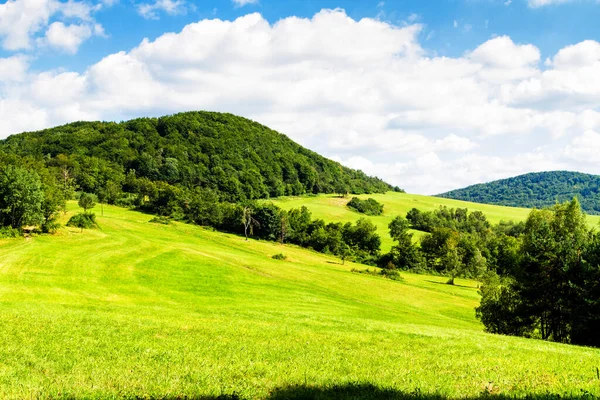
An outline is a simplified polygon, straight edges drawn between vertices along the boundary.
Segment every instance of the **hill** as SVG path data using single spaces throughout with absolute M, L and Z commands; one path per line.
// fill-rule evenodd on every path
M 383 194 L 359 195 L 361 199 L 373 198 L 384 205 L 383 214 L 379 216 L 369 216 L 360 214 L 346 206 L 350 199 L 332 195 L 323 195 L 303 197 L 284 197 L 272 200 L 274 204 L 286 210 L 306 206 L 312 213 L 314 218 L 318 218 L 333 222 L 352 222 L 361 217 L 371 220 L 378 228 L 377 232 L 382 238 L 382 251 L 387 252 L 394 244 L 389 234 L 388 225 L 395 216 L 405 216 L 410 209 L 416 208 L 422 211 L 431 211 L 443 206 L 450 208 L 466 208 L 470 211 L 481 211 L 493 225 L 503 221 L 525 221 L 530 211 L 529 209 L 503 206 L 497 206 L 443 198 L 403 193 L 388 192 Z M 594 216 L 588 216 L 587 221 L 589 226 L 597 226 L 600 221 L 600 217 Z M 412 231 L 417 239 L 426 233 L 418 231 Z
M 0 142 L 0 163 L 15 163 L 14 158 L 30 158 L 29 166 L 42 162 L 46 167 L 68 170 L 80 191 L 99 194 L 106 191 L 108 202 L 126 204 L 131 199 L 121 193 L 138 192 L 148 185 L 143 181 L 162 182 L 187 190 L 198 187 L 213 190 L 221 200 L 234 202 L 261 198 L 309 193 L 360 193 L 383 192 L 393 189 L 387 183 L 327 159 L 297 144 L 285 136 L 251 120 L 229 114 L 210 112 L 189 112 L 158 118 L 142 118 L 120 123 L 106 122 L 79 122 L 40 131 L 14 135 Z
M 579 199 L 583 210 L 589 214 L 600 214 L 600 176 L 568 171 L 553 171 L 549 172 L 531 173 L 515 177 L 471 186 L 436 195 L 440 197 L 482 203 L 519 207 L 540 208 L 551 206 L 559 202 L 569 201 L 575 197 Z
M 484 333 L 472 310 L 479 302 L 475 281 L 457 280 L 457 286 L 443 285 L 446 278 L 402 273 L 403 283 L 351 272 L 351 268 L 365 268 L 354 264 L 341 265 L 338 259 L 287 245 L 251 240 L 180 223 L 165 225 L 149 223 L 150 215 L 105 205 L 104 216 L 98 215 L 100 230 L 61 229 L 56 235 L 35 236 L 29 239 L 0 239 L 0 398 L 181 398 L 214 399 L 224 393 L 245 399 L 324 398 L 400 398 L 478 398 L 484 393 L 524 396 L 579 398 L 600 395 L 596 371 L 600 350 Z M 76 210 L 72 201 L 62 223 Z M 286 261 L 270 258 L 284 252 Z

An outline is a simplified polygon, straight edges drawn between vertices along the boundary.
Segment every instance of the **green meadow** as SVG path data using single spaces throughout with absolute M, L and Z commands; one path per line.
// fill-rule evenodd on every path
M 389 251 L 393 243 L 388 230 L 388 225 L 391 220 L 398 215 L 405 216 L 410 209 L 416 208 L 422 211 L 428 211 L 438 209 L 441 205 L 450 208 L 466 208 L 470 211 L 482 211 L 493 225 L 503 221 L 525 221 L 531 209 L 481 204 L 436 197 L 403 193 L 389 192 L 385 194 L 372 194 L 355 196 L 362 199 L 373 198 L 384 205 L 384 213 L 379 216 L 366 216 L 355 211 L 346 206 L 352 195 L 347 198 L 343 198 L 336 195 L 320 195 L 304 197 L 285 197 L 273 199 L 273 203 L 284 209 L 299 208 L 305 205 L 312 213 L 314 218 L 323 219 L 328 222 L 353 222 L 362 217 L 370 219 L 377 227 L 382 240 L 382 251 Z M 600 223 L 600 216 L 588 216 L 588 225 L 595 227 Z M 426 233 L 413 231 L 416 240 Z
M 250 240 L 185 224 L 160 225 L 148 222 L 153 216 L 105 205 L 103 217 L 97 207 L 99 230 L 61 229 L 56 235 L 0 240 L 0 399 L 48 398 L 192 398 L 196 399 L 357 398 L 473 398 L 484 396 L 532 396 L 590 398 L 600 395 L 600 350 L 484 333 L 473 312 L 479 300 L 475 281 L 457 280 L 457 286 L 444 285 L 445 278 L 404 273 L 402 282 L 351 272 L 351 268 L 367 268 L 293 246 Z M 463 203 L 411 195 L 390 194 L 375 197 L 386 204 L 386 214 L 377 222 L 380 226 L 395 214 L 415 206 L 459 205 Z M 344 208 L 339 200 L 323 196 L 304 200 L 316 216 L 335 221 L 359 217 Z M 499 221 L 503 208 L 480 206 L 481 211 L 499 209 L 488 217 Z M 506 219 L 525 217 L 527 210 L 510 209 Z M 287 199 L 277 204 L 298 206 L 301 200 Z M 283 261 L 270 258 L 279 252 L 288 257 Z

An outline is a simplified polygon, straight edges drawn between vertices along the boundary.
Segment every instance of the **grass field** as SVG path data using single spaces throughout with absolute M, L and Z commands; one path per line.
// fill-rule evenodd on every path
M 380 216 L 366 216 L 351 209 L 346 206 L 352 195 L 347 198 L 342 198 L 335 195 L 320 195 L 308 197 L 284 197 L 272 200 L 274 204 L 284 209 L 299 208 L 304 205 L 312 212 L 314 218 L 319 218 L 329 222 L 353 222 L 362 217 L 370 218 L 377 227 L 382 239 L 382 251 L 387 252 L 394 243 L 389 235 L 388 225 L 391 220 L 398 215 L 405 216 L 410 209 L 416 208 L 422 211 L 429 211 L 437 209 L 441 206 L 446 206 L 450 208 L 466 208 L 470 211 L 482 211 L 493 225 L 503 221 L 525 221 L 531 209 L 481 204 L 449 199 L 402 193 L 389 192 L 385 194 L 373 194 L 356 196 L 362 199 L 373 198 L 384 205 L 384 213 Z M 600 216 L 588 216 L 588 224 L 596 228 L 600 222 Z M 418 231 L 413 231 L 415 239 L 419 238 L 425 233 Z
M 291 246 L 251 240 L 177 223 L 167 226 L 148 223 L 152 216 L 108 206 L 98 218 L 102 230 L 63 229 L 55 236 L 0 240 L 0 399 L 47 398 L 214 398 L 225 393 L 243 398 L 420 398 L 436 395 L 453 398 L 477 397 L 486 391 L 515 396 L 559 394 L 574 397 L 600 395 L 600 382 L 595 369 L 600 366 L 600 350 L 485 334 L 473 314 L 479 298 L 474 282 L 458 280 L 459 287 L 444 285 L 445 278 L 404 274 L 404 283 L 349 272 L 352 267 L 366 268 Z M 270 259 L 276 252 L 288 255 L 286 262 Z

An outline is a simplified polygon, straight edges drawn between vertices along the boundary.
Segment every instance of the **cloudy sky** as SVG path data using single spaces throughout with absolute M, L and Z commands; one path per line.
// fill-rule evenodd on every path
M 416 193 L 430 194 L 532 171 L 564 169 L 600 174 L 600 2 L 593 0 L 483 0 L 412 1 L 210 0 L 10 0 L 0 2 L 0 138 L 27 130 L 34 130 L 78 120 L 120 120 L 200 109 L 230 112 L 254 119 L 285 134 L 310 149 Z

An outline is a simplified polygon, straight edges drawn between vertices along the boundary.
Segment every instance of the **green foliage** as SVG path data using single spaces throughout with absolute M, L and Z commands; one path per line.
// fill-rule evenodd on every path
M 78 213 L 70 218 L 67 224 L 67 226 L 75 227 L 83 229 L 88 229 L 97 228 L 98 226 L 96 221 L 95 214 L 91 213 Z
M 534 320 L 524 312 L 522 301 L 514 288 L 514 282 L 507 278 L 503 279 L 493 273 L 488 273 L 483 280 L 483 284 L 479 291 L 481 298 L 480 304 L 476 309 L 476 317 L 481 320 L 485 327 L 485 331 L 490 333 L 529 337 L 533 334 L 534 328 Z
M 277 260 L 285 260 L 288 258 L 283 253 L 279 253 L 274 255 L 270 258 Z
M 407 214 L 406 217 L 413 229 L 419 230 L 427 232 L 431 232 L 436 228 L 444 227 L 455 231 L 480 235 L 485 235 L 490 231 L 491 225 L 487 220 L 486 216 L 480 211 L 469 212 L 467 208 L 449 208 L 445 206 L 441 206 L 436 210 L 423 212 L 413 207 Z
M 0 227 L 0 238 L 16 238 L 22 235 L 22 233 L 20 229 L 9 227 Z
M 88 193 L 82 193 L 80 197 L 79 198 L 78 203 L 79 207 L 83 208 L 85 214 L 90 209 L 94 208 L 96 205 L 97 198 L 95 195 Z
M 19 228 L 28 224 L 36 225 L 42 222 L 44 217 L 42 210 L 42 204 L 44 201 L 44 194 L 39 175 L 33 171 L 11 165 L 8 165 L 0 170 L 0 226 L 9 226 L 13 228 Z
M 600 176 L 574 172 L 558 171 L 531 173 L 515 177 L 482 184 L 475 185 L 437 195 L 441 197 L 480 203 L 533 208 L 551 207 L 558 202 L 566 202 L 577 196 L 584 211 L 590 214 L 600 214 Z
M 600 311 L 598 297 L 600 290 L 600 256 L 597 238 L 588 230 L 583 212 L 576 198 L 569 202 L 555 205 L 552 209 L 532 210 L 526 222 L 519 251 L 520 255 L 512 269 L 513 281 L 509 284 L 500 285 L 488 284 L 482 292 L 483 298 L 477 314 L 489 331 L 519 335 L 529 334 L 533 329 L 542 339 L 562 342 L 600 346 L 600 338 L 591 330 L 600 326 Z
M 234 115 L 209 112 L 189 112 L 158 118 L 142 118 L 121 123 L 79 122 L 37 132 L 30 132 L 12 136 L 0 142 L 0 150 L 21 157 L 31 157 L 57 169 L 66 199 L 76 185 L 82 191 L 98 195 L 102 203 L 115 204 L 124 192 L 139 194 L 139 204 L 161 215 L 169 215 L 176 206 L 173 202 L 184 203 L 187 192 L 196 186 L 213 191 L 221 201 L 235 202 L 286 195 L 301 195 L 307 193 L 333 193 L 340 190 L 355 193 L 380 193 L 392 190 L 391 186 L 380 180 L 340 165 L 298 145 L 285 136 L 255 122 Z M 178 187 L 179 192 L 169 187 Z
M 379 261 L 385 265 L 390 262 L 399 268 L 406 270 L 411 270 L 415 271 L 420 270 L 424 267 L 424 262 L 422 254 L 416 243 L 413 240 L 413 234 L 409 232 L 410 224 L 406 218 L 399 216 L 392 220 L 389 225 L 390 235 L 396 243 L 392 248 L 389 257 Z
M 363 270 L 356 269 L 352 267 L 351 272 L 361 274 L 365 274 L 375 276 L 380 276 L 391 280 L 398 281 L 404 281 L 400 274 L 397 270 L 391 269 L 387 269 L 383 268 L 379 270 L 374 269 L 372 270 L 368 268 Z
M 170 218 L 162 216 L 155 216 L 157 217 L 153 217 L 149 222 L 151 223 L 155 223 L 165 225 L 170 225 L 171 223 L 171 222 Z
M 362 200 L 357 197 L 353 197 L 347 204 L 347 206 L 357 211 L 357 212 L 372 216 L 377 216 L 382 214 L 384 206 L 371 197 L 366 200 Z

